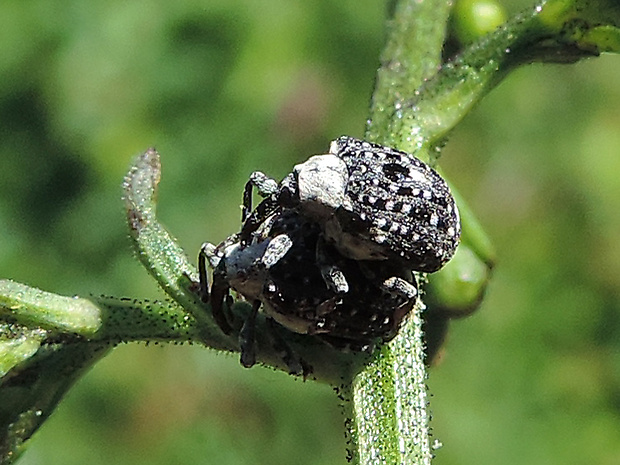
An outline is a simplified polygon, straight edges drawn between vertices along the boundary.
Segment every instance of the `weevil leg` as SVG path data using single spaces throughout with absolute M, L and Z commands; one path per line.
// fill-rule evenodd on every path
M 245 223 L 252 210 L 252 197 L 253 185 L 250 179 L 245 185 L 243 196 L 242 210 L 241 223 Z
M 406 314 L 410 312 L 413 307 L 416 303 L 419 294 L 415 277 L 413 275 L 413 283 L 399 277 L 391 277 L 387 279 L 382 283 L 381 287 L 385 293 L 386 292 L 397 298 L 398 304 L 394 305 L 393 310 L 392 321 L 395 323 L 394 330 L 398 329 L 398 322 L 402 321 Z
M 252 210 L 252 191 L 255 186 L 260 196 L 265 198 L 274 195 L 278 189 L 278 183 L 274 179 L 270 178 L 260 171 L 256 171 L 251 174 L 249 179 L 245 186 L 243 195 L 242 218 L 242 223 L 245 223 Z
M 259 193 L 263 197 L 267 197 L 274 194 L 278 191 L 278 182 L 272 178 L 259 171 L 254 171 L 250 176 L 250 182 L 256 187 Z
M 396 296 L 403 298 L 407 300 L 412 300 L 417 298 L 418 294 L 418 290 L 415 282 L 413 283 L 409 282 L 402 278 L 398 277 L 390 277 L 382 283 L 381 287 L 384 291 Z
M 240 362 L 244 367 L 249 368 L 256 364 L 255 336 L 256 319 L 261 303 L 259 300 L 253 301 L 252 309 L 245 321 L 239 333 L 239 341 L 241 352 Z
M 323 279 L 327 286 L 337 294 L 346 294 L 349 290 L 349 285 L 345 276 L 341 270 L 333 261 L 327 249 L 327 245 L 321 235 L 318 237 L 316 248 L 316 261 Z
M 212 248 L 212 244 L 205 242 L 201 246 L 198 258 L 199 289 L 199 294 L 202 302 L 207 303 L 209 300 L 209 287 L 207 271 L 207 262 L 209 258 L 209 252 Z
M 232 299 L 229 293 L 229 285 L 225 278 L 215 269 L 213 276 L 213 283 L 211 287 L 210 299 L 211 311 L 215 321 L 225 335 L 229 335 L 233 331 L 226 317 L 224 306 L 225 301 L 229 307 Z
M 210 293 L 207 270 L 207 261 L 213 266 L 214 262 L 217 262 L 215 254 L 216 248 L 212 243 L 204 242 L 201 247 L 198 258 L 199 287 L 198 291 L 201 301 L 205 303 L 210 302 L 211 310 L 214 320 L 220 328 L 226 334 L 230 334 L 232 330 L 224 312 L 223 303 L 230 298 L 229 287 L 227 282 L 220 272 L 214 272 L 213 281 Z
M 242 245 L 245 245 L 249 243 L 252 235 L 265 221 L 270 216 L 276 211 L 279 206 L 276 197 L 269 197 L 264 200 L 246 217 L 239 235 L 239 240 Z

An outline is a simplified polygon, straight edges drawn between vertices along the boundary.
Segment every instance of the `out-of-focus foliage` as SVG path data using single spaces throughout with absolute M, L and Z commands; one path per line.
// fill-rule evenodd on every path
M 218 241 L 238 227 L 241 189 L 249 173 L 257 168 L 279 178 L 297 162 L 326 149 L 330 139 L 342 134 L 361 136 L 383 37 L 383 5 L 352 0 L 307 2 L 230 0 L 202 1 L 38 1 L 6 0 L 0 3 L 0 275 L 61 294 L 102 293 L 152 298 L 162 296 L 128 250 L 119 184 L 132 156 L 154 144 L 163 155 L 159 216 L 188 251 L 197 251 L 202 240 Z M 620 457 L 620 183 L 616 174 L 620 171 L 620 57 L 608 56 L 570 66 L 534 66 L 509 77 L 453 134 L 440 160 L 445 172 L 472 204 L 497 246 L 498 264 L 483 308 L 472 317 L 452 323 L 444 357 L 430 375 L 435 435 L 446 445 L 437 452 L 436 464 L 618 463 Z M 342 421 L 331 388 L 299 381 L 261 368 L 242 370 L 236 357 L 218 356 L 198 347 L 120 346 L 79 383 L 33 441 L 20 464 L 186 463 L 345 464 Z
M 456 38 L 462 43 L 469 43 L 486 34 L 491 32 L 507 20 L 506 16 L 500 3 L 494 0 L 461 0 L 456 2 L 452 12 L 452 25 Z

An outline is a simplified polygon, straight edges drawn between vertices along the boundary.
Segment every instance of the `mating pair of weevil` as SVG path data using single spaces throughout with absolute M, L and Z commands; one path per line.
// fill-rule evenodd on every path
M 418 292 L 414 271 L 431 273 L 443 267 L 454 254 L 460 238 L 460 224 L 457 206 L 447 184 L 436 171 L 409 153 L 344 136 L 332 142 L 328 154 L 313 156 L 298 166 L 279 183 L 260 172 L 253 172 L 244 190 L 241 231 L 216 246 L 209 243 L 203 244 L 199 256 L 200 291 L 204 301 L 210 301 L 214 319 L 225 334 L 233 332 L 226 310 L 232 300 L 229 293 L 231 289 L 252 303 L 252 311 L 240 330 L 241 363 L 249 367 L 255 363 L 254 324 L 260 306 L 267 317 L 294 333 L 314 335 L 335 346 L 359 351 L 370 350 L 378 340 L 386 341 L 394 337 L 402 321 L 417 302 Z M 252 210 L 252 192 L 255 187 L 263 200 Z M 213 280 L 209 289 L 207 274 L 207 262 L 213 270 Z

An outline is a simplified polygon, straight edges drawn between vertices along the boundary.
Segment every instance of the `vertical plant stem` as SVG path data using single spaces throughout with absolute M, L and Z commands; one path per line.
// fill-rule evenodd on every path
M 441 52 L 446 32 L 446 26 L 452 4 L 452 0 L 398 0 L 392 18 L 388 19 L 386 44 L 381 56 L 381 65 L 377 73 L 376 87 L 373 94 L 369 118 L 367 124 L 365 138 L 370 141 L 397 148 L 411 153 L 415 151 L 402 144 L 403 138 L 412 129 L 403 127 L 401 108 L 413 98 L 412 91 L 420 87 L 424 81 L 436 73 L 441 62 Z
M 426 372 L 421 324 L 421 302 L 414 310 L 395 339 L 383 346 L 373 361 L 356 376 L 349 387 L 348 397 L 352 400 L 349 406 L 352 459 L 359 464 L 430 464 L 431 459 L 426 392 Z M 408 137 L 402 131 L 410 131 L 402 125 L 400 109 L 412 96 L 402 90 L 417 89 L 424 80 L 433 75 L 440 65 L 441 51 L 451 4 L 449 0 L 401 0 L 396 3 L 393 17 L 389 20 L 387 42 L 382 56 L 366 132 L 367 140 L 413 152 L 400 142 Z
M 352 454 L 359 464 L 384 464 L 427 465 L 431 463 L 432 456 L 429 438 L 429 415 L 427 409 L 426 384 L 426 369 L 423 361 L 424 355 L 421 326 L 421 314 L 422 306 L 418 306 L 410 316 L 408 323 L 403 327 L 399 335 L 390 343 L 384 346 L 374 360 L 354 379 L 348 395 L 351 400 L 348 413 L 353 420 L 352 442 L 356 447 Z

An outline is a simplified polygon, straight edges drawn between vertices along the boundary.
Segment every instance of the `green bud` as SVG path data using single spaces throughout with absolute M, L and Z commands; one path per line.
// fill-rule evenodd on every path
M 490 276 L 490 268 L 465 244 L 461 244 L 452 260 L 440 271 L 429 276 L 426 291 L 425 302 L 429 308 L 428 312 L 440 312 L 448 318 L 457 318 L 469 315 L 477 308 L 484 295 Z
M 470 43 L 482 36 L 494 30 L 506 21 L 506 15 L 501 5 L 494 1 L 490 0 L 459 0 L 455 6 L 452 15 L 452 23 L 454 34 L 460 43 Z

